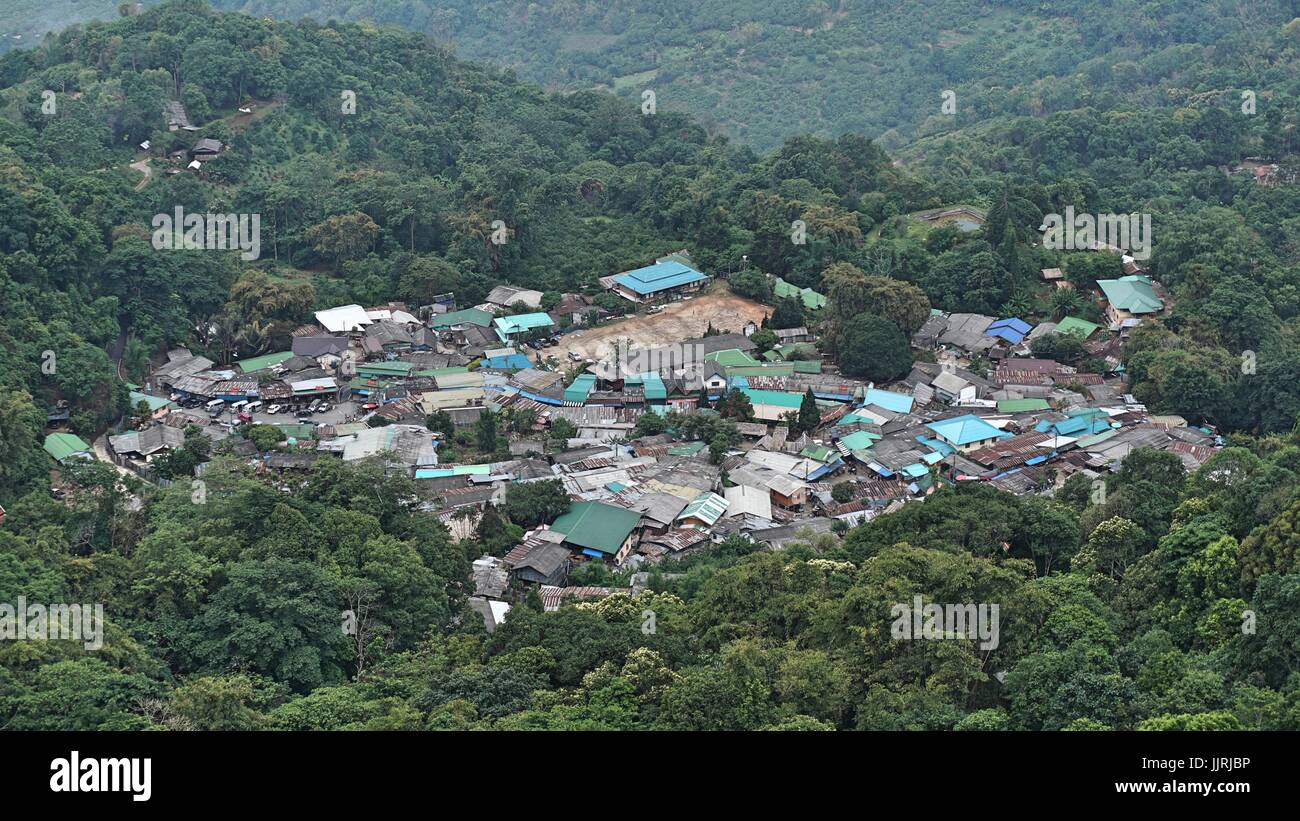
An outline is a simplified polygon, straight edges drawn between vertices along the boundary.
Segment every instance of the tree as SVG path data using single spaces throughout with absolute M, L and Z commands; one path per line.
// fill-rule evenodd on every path
M 560 480 L 546 480 L 542 481 L 511 484 L 507 490 L 502 510 L 513 523 L 525 528 L 532 528 L 544 524 L 550 524 L 569 509 L 571 502 Z
M 752 403 L 748 395 L 740 390 L 734 390 L 729 392 L 720 402 L 717 409 L 724 418 L 745 422 L 754 421 L 754 411 Z
M 911 349 L 907 339 L 893 322 L 871 314 L 861 314 L 854 318 L 845 329 L 837 354 L 840 367 L 847 375 L 862 377 L 878 382 L 886 382 L 902 377 L 910 370 L 912 363 Z
M 567 444 L 568 440 L 577 437 L 578 433 L 577 426 L 567 419 L 561 418 L 555 418 L 550 421 L 548 436 L 554 442 L 562 444 Z M 643 416 L 656 416 L 656 414 L 651 413 Z
M 6 390 L 0 387 L 0 447 L 0 497 L 18 496 L 19 492 L 28 488 L 43 472 L 48 461 L 41 450 L 38 437 L 43 425 L 44 417 L 32 401 L 32 396 L 25 391 Z
M 306 240 L 311 243 L 317 252 L 333 260 L 341 268 L 343 262 L 359 258 L 372 248 L 380 232 L 380 228 L 369 215 L 361 212 L 353 212 L 330 217 L 308 229 L 305 234 Z
M 446 411 L 440 410 L 436 410 L 435 412 L 427 416 L 425 420 L 425 425 L 428 430 L 441 433 L 449 439 L 455 435 L 456 431 L 454 422 L 451 416 Z
M 754 343 L 757 347 L 757 351 L 761 354 L 770 350 L 776 346 L 779 340 L 776 334 L 773 330 L 766 328 L 761 328 L 750 335 L 750 341 Z
M 757 269 L 752 268 L 731 274 L 728 279 L 728 285 L 735 294 L 758 302 L 769 303 L 772 298 L 772 283 L 770 277 Z
M 831 495 L 834 501 L 843 504 L 850 502 L 855 496 L 856 490 L 854 486 L 851 482 L 841 482 L 832 486 Z
M 478 450 L 484 453 L 492 453 L 496 451 L 499 441 L 497 422 L 497 416 L 494 412 L 485 409 L 481 414 L 476 422 L 475 429 L 475 440 Z
M 770 328 L 778 330 L 803 327 L 805 322 L 802 304 L 794 298 L 783 298 L 777 302 L 769 322 Z
M 1050 359 L 1067 364 L 1075 362 L 1083 357 L 1086 353 L 1082 338 L 1072 333 L 1046 333 L 1033 340 L 1030 346 L 1032 352 L 1035 357 Z
M 821 422 L 821 413 L 811 388 L 808 388 L 802 398 L 797 418 L 797 430 L 806 433 L 811 433 L 819 427 Z
M 253 424 L 247 427 L 244 432 L 244 437 L 256 444 L 259 452 L 266 452 L 273 449 L 275 445 L 286 440 L 286 436 L 280 428 L 270 425 Z

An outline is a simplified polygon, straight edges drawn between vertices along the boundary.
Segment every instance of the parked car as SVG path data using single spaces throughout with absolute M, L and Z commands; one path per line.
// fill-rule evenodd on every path
M 279 413 L 281 409 L 281 406 L 277 404 L 273 404 L 267 408 L 267 414 L 274 415 Z

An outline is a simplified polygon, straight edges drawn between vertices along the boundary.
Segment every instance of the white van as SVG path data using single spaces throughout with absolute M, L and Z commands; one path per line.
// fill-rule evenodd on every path
M 246 406 L 245 411 L 251 414 L 259 412 L 263 406 L 263 401 L 252 401 Z
M 238 400 L 230 405 L 230 409 L 234 412 L 238 412 L 242 409 L 248 404 L 248 400 Z
M 221 399 L 215 399 L 206 403 L 206 407 L 209 412 L 220 408 L 225 404 L 225 400 Z

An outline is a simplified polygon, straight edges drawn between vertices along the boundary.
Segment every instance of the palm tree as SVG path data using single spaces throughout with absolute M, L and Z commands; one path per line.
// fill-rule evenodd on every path
M 1051 314 L 1053 318 L 1058 320 L 1081 310 L 1085 304 L 1082 295 L 1076 290 L 1072 288 L 1058 288 L 1051 296 Z

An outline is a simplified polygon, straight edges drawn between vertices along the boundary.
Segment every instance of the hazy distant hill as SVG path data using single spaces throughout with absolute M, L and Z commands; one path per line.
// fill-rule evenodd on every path
M 216 8 L 289 19 L 308 17 L 400 25 L 454 45 L 460 56 L 514 68 L 523 77 L 554 89 L 607 88 L 634 99 L 653 89 L 660 109 L 690 111 L 704 122 L 763 150 L 795 134 L 833 135 L 852 131 L 878 138 L 886 148 L 997 113 L 1042 114 L 1125 99 L 1152 103 L 1158 89 L 1179 85 L 1180 74 L 1201 57 L 1201 48 L 1237 48 L 1240 43 L 1293 17 L 1292 4 L 1275 0 L 1246 4 L 1177 4 L 1139 0 L 1080 0 L 1069 5 L 1028 0 L 819 0 L 795 4 L 782 0 L 617 0 L 584 3 L 562 0 L 210 0 Z M 116 0 L 8 0 L 0 11 L 0 30 L 23 35 L 20 42 L 7 37 L 5 47 L 32 42 L 41 32 L 88 19 L 117 16 Z M 940 109 L 947 88 L 956 93 L 957 118 L 944 116 Z

